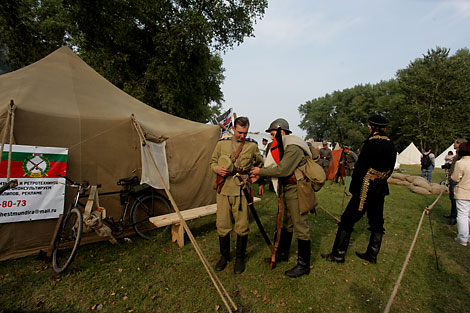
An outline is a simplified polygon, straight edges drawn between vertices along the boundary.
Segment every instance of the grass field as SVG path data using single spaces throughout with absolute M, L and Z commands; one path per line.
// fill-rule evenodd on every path
M 132 243 L 114 246 L 106 242 L 82 246 L 70 269 L 62 275 L 56 274 L 49 263 L 30 257 L 0 263 L 0 312 L 227 312 L 189 240 L 182 249 L 170 241 L 169 235 L 153 243 L 133 236 Z M 283 272 L 296 264 L 296 246 L 294 240 L 289 263 L 281 263 L 273 271 L 262 260 L 270 253 L 253 220 L 248 242 L 246 270 L 242 275 L 233 275 L 233 261 L 218 276 L 242 312 L 383 312 L 399 274 L 415 234 L 423 210 L 435 200 L 438 195 L 421 195 L 412 193 L 406 187 L 390 185 L 391 195 L 386 198 L 384 215 L 386 231 L 377 265 L 372 265 L 356 257 L 354 251 L 365 251 L 369 236 L 366 218 L 357 223 L 353 233 L 345 264 L 334 264 L 321 259 L 320 254 L 330 252 L 337 227 L 335 220 L 321 210 L 309 216 L 312 244 L 312 269 L 310 275 L 295 279 L 287 278 Z M 443 195 L 430 213 L 439 264 L 437 271 L 429 218 L 425 217 L 416 245 L 392 307 L 392 312 L 470 312 L 470 247 L 464 247 L 454 242 L 457 228 L 446 224 L 447 220 L 443 216 L 449 214 L 450 202 L 447 195 Z M 192 231 L 208 260 L 213 266 L 219 258 L 218 241 L 215 226 L 215 215 L 188 222 Z M 343 186 L 327 183 L 317 195 L 321 205 L 337 217 L 341 214 L 343 199 Z M 276 202 L 274 194 L 268 192 L 255 207 L 271 237 L 275 222 Z M 443 170 L 435 169 L 432 180 L 439 183 L 444 177 Z M 409 174 L 419 175 L 419 167 L 402 166 Z M 232 253 L 234 250 L 234 238 L 232 238 Z

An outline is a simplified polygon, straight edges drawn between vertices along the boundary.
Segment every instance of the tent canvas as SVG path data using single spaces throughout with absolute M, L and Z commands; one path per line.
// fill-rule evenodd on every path
M 16 103 L 13 143 L 18 144 L 69 148 L 67 175 L 76 181 L 88 181 L 92 184 L 102 184 L 101 192 L 114 191 L 119 189 L 116 183 L 120 178 L 141 174 L 141 145 L 131 120 L 132 113 L 143 129 L 149 141 L 165 140 L 170 186 L 171 192 L 180 210 L 215 203 L 215 193 L 210 186 L 213 176 L 209 168 L 210 157 L 219 135 L 219 127 L 190 121 L 170 115 L 152 108 L 127 94 L 107 81 L 84 62 L 67 47 L 62 47 L 39 61 L 16 71 L 0 75 L 0 139 L 4 136 L 10 99 Z M 32 254 L 48 246 L 57 220 L 41 220 L 0 225 L 0 260 Z M 106 208 L 109 215 L 117 217 L 121 209 L 118 196 L 102 198 L 100 202 Z M 65 199 L 70 202 L 70 194 Z
M 452 151 L 454 156 L 456 155 L 456 151 L 454 148 L 454 144 L 452 143 L 449 147 L 438 156 L 436 157 L 435 162 L 435 168 L 441 168 L 442 164 L 443 166 L 445 162 L 445 157 L 447 156 L 449 151 Z
M 406 148 L 398 155 L 397 160 L 398 163 L 402 164 L 413 165 L 420 164 L 421 157 L 421 153 L 414 144 L 412 141 L 408 146 L 407 148 Z

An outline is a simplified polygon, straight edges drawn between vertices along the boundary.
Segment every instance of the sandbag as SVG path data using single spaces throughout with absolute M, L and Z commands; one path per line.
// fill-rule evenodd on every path
M 397 178 L 391 177 L 387 179 L 387 182 L 391 184 L 398 184 L 402 182 L 402 180 Z
M 405 178 L 408 182 L 413 183 L 414 181 L 418 176 L 413 176 L 407 175 Z
M 431 186 L 431 184 L 425 179 L 421 177 L 416 177 L 413 182 L 414 185 L 419 187 L 424 188 L 431 192 L 432 191 Z
M 428 195 L 432 193 L 428 190 L 428 189 L 420 187 L 421 186 L 411 185 L 410 184 L 409 188 L 411 191 L 419 194 Z
M 444 193 L 448 193 L 448 187 L 444 185 L 442 185 L 435 183 L 431 183 L 431 192 L 434 194 L 440 194 L 442 190 Z
M 412 183 L 407 181 L 408 180 L 400 180 L 402 181 L 397 181 L 397 183 L 395 184 L 399 185 L 408 186 L 413 185 Z
M 391 177 L 395 179 L 405 180 L 407 178 L 405 177 L 410 175 L 406 175 L 401 173 L 392 173 Z

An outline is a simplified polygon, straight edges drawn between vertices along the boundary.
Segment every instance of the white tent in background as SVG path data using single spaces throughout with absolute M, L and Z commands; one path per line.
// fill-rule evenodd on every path
M 394 166 L 394 170 L 398 170 L 400 167 L 400 163 L 398 159 L 399 154 L 397 151 L 397 156 L 396 161 Z
M 435 163 L 435 168 L 441 168 L 441 167 L 445 162 L 445 158 L 448 154 L 449 151 L 452 151 L 455 156 L 456 152 L 454 148 L 453 143 L 450 146 L 437 157 L 436 156 Z
M 398 156 L 397 158 L 397 162 L 401 164 L 420 164 L 421 158 L 421 153 L 414 144 L 415 143 L 411 142 L 408 147 L 403 150 Z

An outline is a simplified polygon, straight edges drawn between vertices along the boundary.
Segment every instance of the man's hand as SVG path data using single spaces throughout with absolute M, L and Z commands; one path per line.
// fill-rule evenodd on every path
M 250 172 L 251 176 L 251 177 L 258 176 L 259 176 L 260 172 L 260 168 L 258 167 L 253 167 Z
M 218 176 L 219 175 L 223 177 L 227 176 L 227 175 L 231 173 L 226 169 L 225 168 L 224 166 L 219 166 L 217 169 Z
M 258 195 L 259 193 L 259 195 L 263 195 L 264 193 L 264 185 L 259 185 Z

